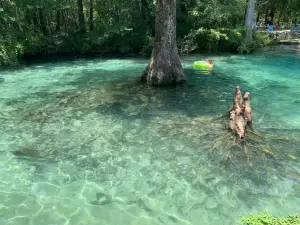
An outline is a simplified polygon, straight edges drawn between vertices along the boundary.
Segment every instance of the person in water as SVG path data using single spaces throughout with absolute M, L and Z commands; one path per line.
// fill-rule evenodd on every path
M 211 68 L 214 66 L 213 63 L 212 59 L 210 59 L 205 63 L 208 64 L 210 67 Z

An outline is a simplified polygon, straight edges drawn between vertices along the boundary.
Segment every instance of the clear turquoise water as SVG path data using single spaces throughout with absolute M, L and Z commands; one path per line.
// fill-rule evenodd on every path
M 185 86 L 173 88 L 149 88 L 138 83 L 139 76 L 147 64 L 147 60 L 134 58 L 126 59 L 96 59 L 34 64 L 19 70 L 0 72 L 0 224 L 66 225 L 95 224 L 107 225 L 132 224 L 144 225 L 179 224 L 234 224 L 240 216 L 267 210 L 277 216 L 295 215 L 300 211 L 300 135 L 300 49 L 293 47 L 276 47 L 259 52 L 253 55 L 221 55 L 212 57 L 216 65 L 213 76 L 202 76 L 192 69 L 193 61 L 206 58 L 202 56 L 191 56 L 181 58 L 189 82 Z M 223 119 L 219 117 L 231 106 L 236 84 L 240 85 L 242 90 L 251 92 L 255 132 L 262 136 L 246 140 L 250 153 L 245 153 L 239 146 L 228 149 L 233 140 L 224 127 Z M 262 153 L 264 148 L 271 150 L 277 157 L 270 157 Z M 29 149 L 29 154 L 19 155 L 21 149 Z M 64 91 L 68 93 L 56 94 Z

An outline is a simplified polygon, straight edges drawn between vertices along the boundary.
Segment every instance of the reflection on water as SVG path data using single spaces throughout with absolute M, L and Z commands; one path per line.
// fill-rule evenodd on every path
M 0 209 L 0 223 L 5 224 L 156 224 L 214 224 L 232 224 L 240 217 L 249 213 L 267 210 L 279 216 L 284 216 L 297 213 L 300 186 L 299 147 L 300 108 L 299 77 L 300 72 L 299 59 L 295 49 L 278 47 L 251 56 L 239 56 L 227 55 L 214 57 L 215 67 L 213 76 L 203 75 L 192 69 L 193 62 L 200 56 L 186 57 L 182 59 L 188 81 L 188 85 L 166 88 L 152 88 L 139 84 L 138 79 L 146 64 L 147 60 L 80 60 L 75 62 L 47 63 L 1 74 L 0 105 L 1 109 L 0 116 L 0 195 L 2 202 Z M 235 144 L 235 139 L 227 132 L 223 115 L 231 105 L 235 87 L 238 83 L 243 91 L 251 91 L 255 134 L 250 134 L 247 142 L 248 151 Z

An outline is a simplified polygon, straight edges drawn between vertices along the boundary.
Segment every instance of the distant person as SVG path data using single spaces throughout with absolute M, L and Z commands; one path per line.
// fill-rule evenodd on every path
M 212 69 L 214 65 L 213 62 L 213 60 L 211 59 L 207 59 L 209 60 L 205 62 L 208 66 L 209 64 L 210 69 Z
M 202 70 L 207 72 L 211 72 L 214 65 L 212 59 L 208 59 L 207 61 L 195 61 L 194 64 L 194 68 L 197 69 Z
M 274 26 L 273 25 L 269 25 L 268 28 L 269 31 L 273 31 Z
M 214 60 L 210 59 L 206 62 L 209 64 L 213 66 L 213 61 Z

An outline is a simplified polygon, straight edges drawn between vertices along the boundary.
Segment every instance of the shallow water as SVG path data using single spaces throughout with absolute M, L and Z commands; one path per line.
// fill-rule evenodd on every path
M 300 50 L 293 47 L 278 46 L 250 55 L 226 55 L 212 56 L 215 65 L 213 77 L 202 75 L 192 69 L 193 62 L 204 57 L 198 56 L 183 57 L 182 61 L 188 80 L 188 85 L 174 88 L 150 88 L 139 84 L 138 80 L 148 60 L 138 59 L 99 59 L 37 64 L 19 70 L 0 72 L 0 199 L 0 224 L 56 224 L 101 224 L 105 225 L 130 224 L 148 225 L 179 224 L 234 224 L 240 216 L 267 210 L 277 216 L 293 215 L 299 213 L 300 181 L 300 142 L 299 138 L 300 124 Z M 248 153 L 238 146 L 232 147 L 232 136 L 228 135 L 221 116 L 231 106 L 236 84 L 240 85 L 243 92 L 250 91 L 254 120 L 254 130 L 260 136 L 247 141 Z M 272 151 L 275 157 L 261 153 L 265 149 Z

